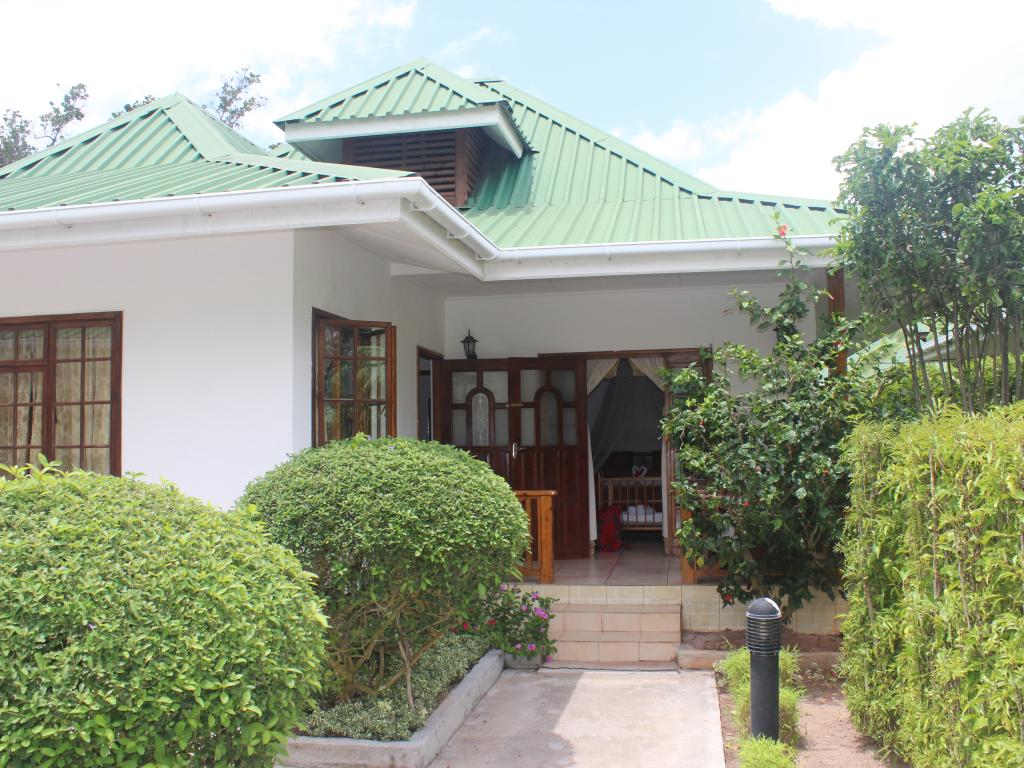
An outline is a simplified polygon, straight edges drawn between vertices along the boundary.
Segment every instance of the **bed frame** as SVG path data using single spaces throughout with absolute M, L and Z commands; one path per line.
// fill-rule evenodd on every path
M 662 531 L 663 526 L 662 491 L 662 481 L 660 476 L 628 477 L 608 477 L 598 474 L 598 510 L 608 505 L 618 505 L 623 508 L 621 530 Z M 627 512 L 631 507 L 635 510 L 632 514 Z

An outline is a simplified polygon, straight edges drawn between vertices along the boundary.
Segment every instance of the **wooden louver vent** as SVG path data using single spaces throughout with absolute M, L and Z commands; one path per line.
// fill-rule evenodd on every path
M 342 162 L 349 164 L 415 172 L 421 176 L 450 203 L 458 207 L 465 206 L 480 175 L 488 142 L 483 132 L 478 129 L 457 129 L 454 130 L 396 134 L 352 138 L 344 141 Z

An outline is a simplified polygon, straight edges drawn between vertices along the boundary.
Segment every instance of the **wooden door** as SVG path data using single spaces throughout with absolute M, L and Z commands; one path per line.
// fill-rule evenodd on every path
M 551 490 L 557 493 L 554 500 L 554 546 L 556 558 L 587 557 L 590 553 L 587 475 L 586 386 L 585 361 L 578 358 L 516 358 L 512 359 L 444 361 L 443 368 L 444 391 L 440 439 L 466 450 L 488 464 L 516 490 Z

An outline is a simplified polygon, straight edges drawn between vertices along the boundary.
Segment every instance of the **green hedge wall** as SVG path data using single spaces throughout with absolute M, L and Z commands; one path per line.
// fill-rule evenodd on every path
M 861 424 L 846 442 L 845 455 L 851 470 L 851 502 L 843 536 L 844 580 L 850 606 L 843 628 L 843 659 L 849 708 L 859 728 L 920 768 L 1024 765 L 1024 406 L 1016 405 L 969 417 L 953 411 L 902 426 Z

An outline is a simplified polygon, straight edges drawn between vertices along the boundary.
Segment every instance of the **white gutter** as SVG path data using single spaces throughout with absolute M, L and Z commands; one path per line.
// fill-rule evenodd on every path
M 40 247 L 305 228 L 383 223 L 402 223 L 448 257 L 456 271 L 471 274 L 484 281 L 641 274 L 675 274 L 776 269 L 786 253 L 779 241 L 772 237 L 510 248 L 499 248 L 420 177 L 401 177 L 378 180 L 339 182 L 298 187 L 242 191 L 20 211 L 0 212 L 0 251 Z M 802 261 L 810 267 L 824 267 L 829 261 L 818 252 L 835 244 L 831 236 L 793 236 L 793 243 L 808 252 Z

